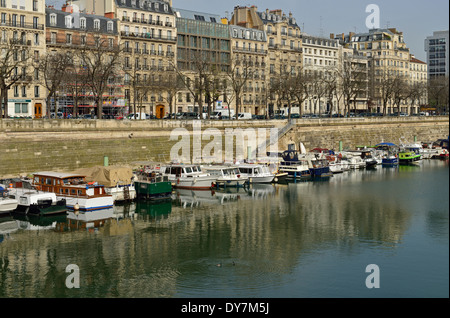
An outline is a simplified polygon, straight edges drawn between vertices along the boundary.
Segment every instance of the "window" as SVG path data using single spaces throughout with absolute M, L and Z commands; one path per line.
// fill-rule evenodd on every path
M 72 28 L 72 17 L 70 16 L 66 16 L 65 19 L 65 26 L 68 28 Z
M 96 19 L 95 21 L 94 19 L 94 30 L 99 31 L 100 29 L 100 20 Z
M 112 21 L 108 21 L 107 26 L 107 32 L 113 32 L 114 30 L 114 25 Z
M 34 93 L 35 97 L 40 97 L 40 88 L 39 86 L 35 86 L 34 89 Z
M 82 29 L 86 29 L 86 18 L 81 18 L 80 21 L 80 28 Z

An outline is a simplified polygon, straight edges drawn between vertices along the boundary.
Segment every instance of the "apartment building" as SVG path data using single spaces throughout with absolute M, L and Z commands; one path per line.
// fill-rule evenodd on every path
M 312 76 L 317 75 L 317 80 L 326 78 L 327 76 L 332 77 L 337 81 L 338 79 L 338 69 L 340 61 L 341 47 L 338 40 L 313 36 L 303 33 L 302 36 L 303 60 L 303 72 Z M 333 92 L 333 96 L 330 100 L 326 85 L 324 85 L 315 92 L 311 92 L 308 98 L 302 106 L 303 108 L 303 113 L 321 114 L 330 112 L 333 105 L 337 106 L 338 100 Z
M 369 92 L 370 104 L 374 111 L 379 112 L 391 113 L 395 112 L 393 103 L 391 98 L 385 99 L 384 97 L 385 91 L 382 86 L 395 78 L 403 78 L 406 82 L 409 78 L 410 51 L 405 44 L 403 33 L 394 28 L 387 29 L 373 29 L 368 32 L 355 34 L 355 33 L 331 35 L 332 38 L 338 39 L 344 43 L 349 45 L 355 50 L 368 58 L 369 76 Z M 403 101 L 402 107 L 406 107 L 406 101 Z
M 430 79 L 434 77 L 443 76 L 449 76 L 449 30 L 445 31 L 439 31 L 433 32 L 433 35 L 426 38 L 425 43 L 425 50 L 427 53 L 428 75 Z
M 174 65 L 176 65 L 176 50 L 177 32 L 174 13 L 171 0 L 154 0 L 150 1 L 124 0 L 108 0 L 102 1 L 80 0 L 74 0 L 73 3 L 79 6 L 82 11 L 99 15 L 118 20 L 119 39 L 123 49 L 125 98 L 129 102 L 130 108 L 135 109 L 140 112 L 145 112 L 154 115 L 158 118 L 162 118 L 168 113 L 172 98 L 162 83 L 167 81 L 168 72 L 174 72 Z
M 236 81 L 233 86 L 237 88 L 233 91 L 236 105 L 236 98 L 239 98 L 240 112 L 249 113 L 256 115 L 266 115 L 266 106 L 269 93 L 266 83 L 267 53 L 268 55 L 267 44 L 267 36 L 264 30 L 260 30 L 247 28 L 235 25 L 229 25 L 230 29 L 232 58 L 232 70 L 233 74 L 230 77 L 230 81 Z M 236 91 L 240 91 L 237 95 Z M 242 89 L 239 89 L 241 85 Z
M 232 17 L 230 21 L 230 25 L 237 25 L 243 27 L 265 31 L 267 35 L 267 43 L 268 51 L 266 61 L 266 82 L 270 85 L 277 81 L 277 77 L 281 77 L 287 74 L 295 74 L 302 71 L 302 43 L 300 27 L 291 13 L 287 14 L 280 10 L 272 10 L 258 11 L 257 6 L 246 7 L 236 6 Z M 288 106 L 287 101 L 277 94 L 272 92 L 269 96 L 267 107 L 267 111 L 269 115 L 273 115 L 279 108 Z
M 211 112 L 219 105 L 226 104 L 227 86 L 226 84 L 227 76 L 231 69 L 231 48 L 230 31 L 228 25 L 223 24 L 220 16 L 213 14 L 195 11 L 180 9 L 176 8 L 176 22 L 178 38 L 177 45 L 177 68 L 184 78 L 183 82 L 184 88 L 181 88 L 177 95 L 176 107 L 178 112 L 194 112 L 205 115 L 208 111 L 208 104 Z
M 411 96 L 411 104 L 410 102 L 411 109 L 411 113 L 419 113 L 421 107 L 428 104 L 428 93 L 427 89 L 428 77 L 428 68 L 427 63 L 418 59 L 413 55 L 411 55 L 410 64 L 409 81 L 411 89 L 415 90 Z
M 9 117 L 23 117 L 40 118 L 44 115 L 46 111 L 44 102 L 46 95 L 40 80 L 38 68 L 39 58 L 45 51 L 45 36 L 44 32 L 45 14 L 45 4 L 44 0 L 0 0 L 0 47 L 3 53 L 0 59 L 0 63 L 7 66 L 1 70 L 0 78 L 3 87 L 1 92 L 7 95 L 6 109 Z M 2 100 L 2 111 L 0 114 L 5 114 L 5 104 Z
M 47 54 L 68 52 L 72 57 L 74 62 L 78 61 L 77 53 L 84 49 L 96 49 L 99 45 L 112 50 L 118 48 L 118 37 L 117 20 L 95 15 L 74 11 L 73 6 L 63 6 L 62 10 L 57 10 L 52 7 L 46 8 L 46 47 Z M 79 115 L 96 113 L 96 107 L 93 94 L 86 82 L 80 77 L 75 76 L 70 80 L 64 83 L 64 88 L 58 89 L 58 94 L 50 103 L 49 107 L 52 113 L 56 113 L 60 112 L 66 115 Z M 103 96 L 103 113 L 114 115 L 124 112 L 126 106 L 124 93 L 122 76 L 118 76 L 109 80 L 108 86 L 108 90 Z

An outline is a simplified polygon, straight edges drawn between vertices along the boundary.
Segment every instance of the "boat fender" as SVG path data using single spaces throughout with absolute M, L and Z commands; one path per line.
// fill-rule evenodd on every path
M 77 211 L 79 210 L 79 206 L 77 202 L 74 206 L 74 210 Z
M 274 178 L 274 182 L 278 182 L 278 178 Z

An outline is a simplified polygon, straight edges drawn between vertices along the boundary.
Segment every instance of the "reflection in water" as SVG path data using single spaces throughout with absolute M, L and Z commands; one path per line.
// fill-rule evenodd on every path
M 202 191 L 178 190 L 173 193 L 172 201 L 156 203 L 141 201 L 109 210 L 67 215 L 64 220 L 57 220 L 54 229 L 30 231 L 23 227 L 9 234 L 11 238 L 0 243 L 0 297 L 246 297 L 295 297 L 299 291 L 310 288 L 305 279 L 288 292 L 282 289 L 297 282 L 294 273 L 303 271 L 311 264 L 318 264 L 332 252 L 345 259 L 364 259 L 367 251 L 378 251 L 395 263 L 394 252 L 421 229 L 423 221 L 426 235 L 448 247 L 448 167 L 439 162 L 423 163 L 420 167 L 381 168 L 363 171 L 353 171 L 335 176 L 326 182 L 307 182 L 278 185 L 254 185 L 247 189 L 228 189 L 224 191 Z M 64 288 L 65 268 L 69 264 L 78 264 L 81 272 L 81 289 L 76 291 Z M 352 281 L 355 275 L 340 268 L 339 275 Z M 412 249 L 409 256 L 416 260 L 421 251 Z M 315 276 L 314 286 L 327 283 Z M 335 293 L 345 298 L 342 288 Z M 420 266 L 425 272 L 428 267 L 426 263 Z M 329 296 L 325 290 L 319 296 Z

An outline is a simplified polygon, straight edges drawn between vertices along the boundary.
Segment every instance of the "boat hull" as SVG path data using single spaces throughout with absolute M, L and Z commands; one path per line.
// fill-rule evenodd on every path
M 204 177 L 188 177 L 186 178 L 178 178 L 173 180 L 172 183 L 174 188 L 181 189 L 206 190 L 210 190 L 213 186 L 213 184 L 216 180 L 216 178 Z
M 0 199 L 0 213 L 6 213 L 11 212 L 17 209 L 18 205 L 18 201 L 14 199 Z
M 113 204 L 114 204 L 112 196 L 103 196 L 99 197 L 87 197 L 89 198 L 81 197 L 60 197 L 66 200 L 67 209 L 74 210 L 78 209 L 82 211 L 91 211 L 107 209 L 113 208 Z
M 160 182 L 155 182 L 135 181 L 136 197 L 151 200 L 161 200 L 170 198 L 172 193 L 172 186 L 171 182 L 166 181 Z

